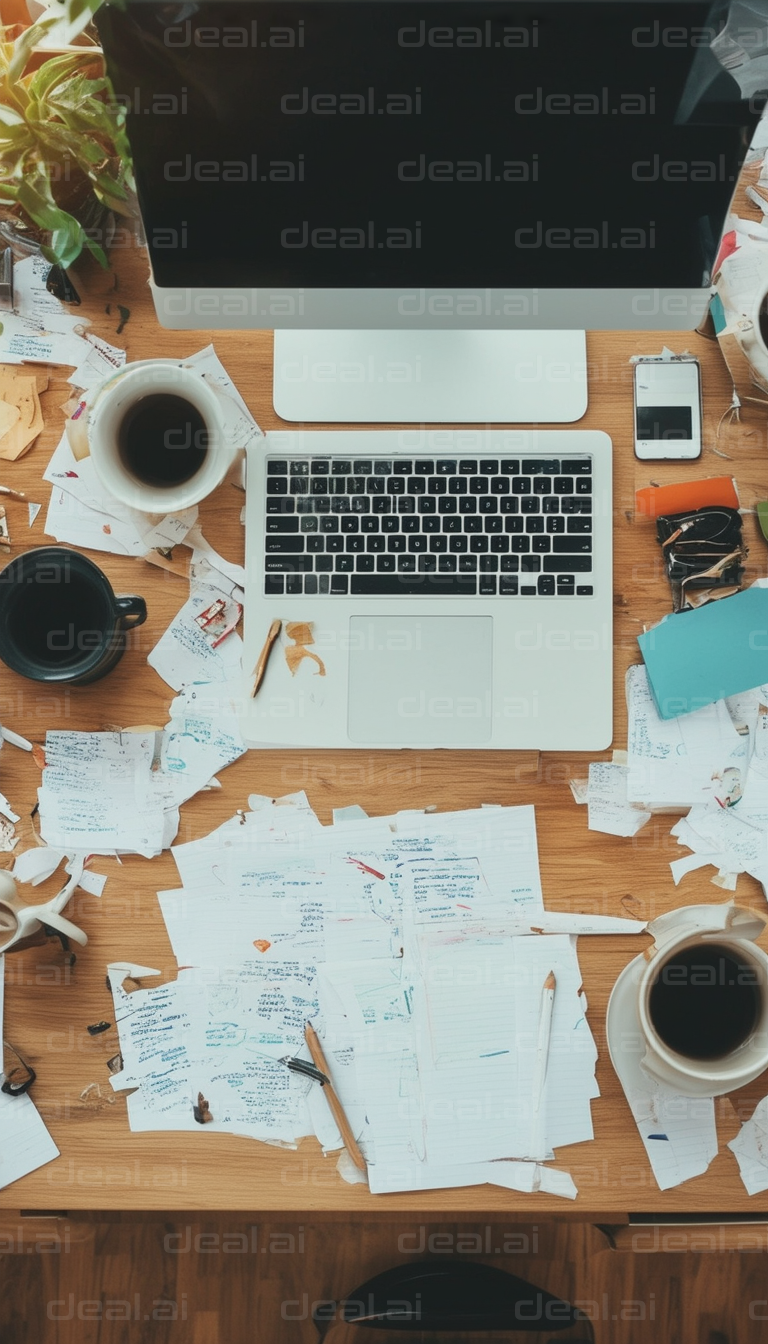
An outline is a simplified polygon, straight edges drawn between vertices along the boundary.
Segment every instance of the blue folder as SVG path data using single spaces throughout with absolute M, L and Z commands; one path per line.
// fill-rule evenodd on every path
M 674 614 L 638 638 L 649 681 L 659 714 L 664 720 L 693 711 L 720 699 L 768 683 L 768 588 L 754 587 L 691 611 Z

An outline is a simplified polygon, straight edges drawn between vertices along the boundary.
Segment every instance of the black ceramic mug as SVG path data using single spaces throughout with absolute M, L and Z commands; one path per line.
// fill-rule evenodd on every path
M 116 596 L 106 576 L 94 563 L 76 551 L 50 545 L 17 555 L 0 573 L 0 657 L 10 669 L 35 681 L 84 685 L 100 679 L 116 665 L 126 648 L 126 632 L 144 622 L 147 614 L 145 600 L 138 596 Z

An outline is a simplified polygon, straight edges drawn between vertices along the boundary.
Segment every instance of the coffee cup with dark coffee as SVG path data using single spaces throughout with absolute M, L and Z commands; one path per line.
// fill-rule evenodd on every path
M 238 453 L 236 448 L 227 443 L 221 398 L 199 373 L 171 359 L 131 363 L 86 397 L 87 421 L 84 431 L 95 471 L 103 487 L 116 499 L 143 512 L 158 515 L 178 512 L 203 500 L 223 479 Z
M 768 1067 L 768 956 L 753 940 L 764 927 L 764 922 L 730 904 L 725 909 L 726 922 L 718 928 L 717 907 L 712 910 L 712 929 L 697 928 L 694 919 L 701 907 L 679 910 L 676 923 L 670 920 L 647 955 L 648 963 L 639 983 L 638 1014 L 646 1045 L 643 1067 L 653 1076 L 685 1095 L 720 1095 L 748 1083 Z
M 12 670 L 35 681 L 84 686 L 101 678 L 117 664 L 126 649 L 127 632 L 145 622 L 147 613 L 144 598 L 134 595 L 116 596 L 105 574 L 84 555 L 59 546 L 41 547 L 15 557 L 0 573 L 0 658 Z

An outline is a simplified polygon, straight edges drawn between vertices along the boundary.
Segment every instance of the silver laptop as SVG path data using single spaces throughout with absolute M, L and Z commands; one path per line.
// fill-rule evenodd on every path
M 609 746 L 612 735 L 612 443 L 600 431 L 426 430 L 417 427 L 398 431 L 298 431 L 269 433 L 250 451 L 247 464 L 245 649 L 243 666 L 247 679 L 257 665 L 273 621 L 283 622 L 258 693 L 244 699 L 243 731 L 248 745 L 331 748 L 450 748 L 597 751 Z

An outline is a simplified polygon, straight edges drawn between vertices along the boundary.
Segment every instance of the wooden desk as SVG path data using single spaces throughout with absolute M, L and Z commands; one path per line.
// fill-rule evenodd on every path
M 111 1093 L 105 1061 L 117 1050 L 116 1030 L 91 1038 L 86 1025 L 113 1017 L 104 977 L 107 963 L 120 958 L 158 967 L 171 979 L 176 969 L 155 892 L 176 885 L 176 867 L 169 853 L 149 862 L 136 856 L 97 865 L 110 876 L 101 901 L 78 892 L 68 911 L 91 939 L 70 972 L 55 945 L 6 958 L 6 1035 L 39 1072 L 32 1094 L 61 1150 L 61 1158 L 0 1193 L 0 1207 L 36 1209 L 222 1209 L 358 1220 L 373 1213 L 390 1218 L 547 1216 L 621 1222 L 629 1211 L 757 1211 L 744 1192 L 735 1160 L 723 1147 L 739 1128 L 730 1099 L 716 1102 L 721 1152 L 706 1175 L 661 1195 L 607 1054 L 604 1027 L 607 1000 L 614 980 L 645 941 L 620 936 L 581 940 L 579 952 L 599 1058 L 600 1099 L 593 1103 L 595 1142 L 560 1150 L 560 1164 L 572 1173 L 580 1192 L 576 1203 L 485 1187 L 376 1197 L 342 1181 L 312 1139 L 291 1154 L 242 1138 L 207 1134 L 130 1134 L 124 1098 Z M 183 807 L 179 840 L 198 838 L 231 816 L 252 791 L 275 796 L 303 787 L 323 822 L 330 822 L 332 807 L 357 802 L 372 814 L 434 803 L 440 810 L 492 803 L 536 805 L 543 889 L 547 907 L 651 918 L 676 905 L 725 899 L 706 869 L 688 876 L 676 890 L 667 864 L 680 852 L 668 833 L 674 817 L 654 818 L 633 841 L 587 832 L 586 811 L 573 803 L 567 779 L 587 772 L 583 756 L 472 752 L 271 752 L 251 752 L 222 773 L 222 790 L 199 795 Z M 635 636 L 671 608 L 652 525 L 632 513 L 635 486 L 689 475 L 734 472 L 746 510 L 765 495 L 765 422 L 759 411 L 746 412 L 741 429 L 725 429 L 715 452 L 715 426 L 730 402 L 731 385 L 717 347 L 697 335 L 613 333 L 589 336 L 590 406 L 581 426 L 607 430 L 615 448 L 615 745 L 626 746 L 624 672 L 639 657 Z M 187 595 L 187 584 L 143 561 L 94 554 L 118 592 L 138 591 L 147 598 L 149 618 L 116 671 L 95 686 L 55 693 L 0 668 L 0 721 L 38 743 L 49 728 L 94 731 L 140 723 L 165 724 L 172 693 L 144 660 Z M 631 354 L 658 352 L 664 340 L 678 351 L 686 346 L 700 357 L 703 369 L 705 449 L 698 466 L 636 464 L 632 449 Z M 158 328 L 147 287 L 145 256 L 135 248 L 113 253 L 114 274 L 89 273 L 87 311 L 98 334 L 126 345 L 129 359 L 192 354 L 212 338 L 205 332 L 172 333 Z M 279 426 L 271 404 L 271 334 L 216 333 L 215 348 L 263 429 Z M 0 467 L 0 478 L 46 504 L 51 490 L 40 478 L 63 427 L 60 407 L 68 392 L 62 370 L 57 370 L 44 400 L 47 428 L 25 460 Z M 231 560 L 243 559 L 242 495 L 226 483 L 200 508 L 204 534 Z M 0 760 L 1 788 L 22 815 L 22 850 L 32 843 L 30 818 L 41 776 L 29 755 L 6 745 Z M 25 504 L 8 504 L 14 554 L 44 541 L 45 507 L 30 531 Z M 752 515 L 745 515 L 745 529 L 751 552 L 747 583 L 765 571 L 765 548 Z M 765 908 L 758 884 L 742 875 L 737 899 Z M 131 310 L 123 334 L 116 336 L 118 302 Z M 750 1088 L 752 1104 L 768 1090 L 765 1076 Z M 81 1094 L 96 1081 L 102 1093 Z

